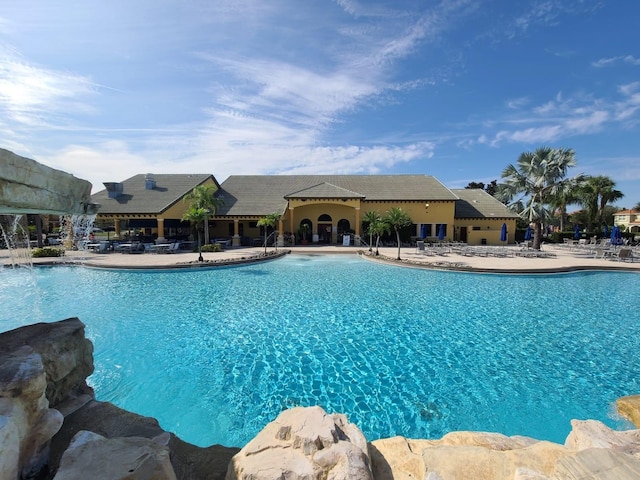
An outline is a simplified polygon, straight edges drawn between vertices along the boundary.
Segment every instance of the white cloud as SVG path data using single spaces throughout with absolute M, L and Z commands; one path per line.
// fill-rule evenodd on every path
M 599 68 L 607 67 L 622 63 L 634 66 L 640 66 L 640 59 L 635 58 L 633 55 L 625 55 L 623 56 L 617 56 L 605 58 L 602 58 L 594 62 L 592 62 L 592 66 Z

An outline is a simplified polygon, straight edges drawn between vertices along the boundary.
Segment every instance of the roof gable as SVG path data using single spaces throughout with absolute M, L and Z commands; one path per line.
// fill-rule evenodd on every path
M 497 199 L 481 189 L 453 189 L 452 191 L 458 195 L 459 199 L 456 203 L 455 210 L 455 218 L 516 218 L 519 216 L 511 210 Z
M 110 198 L 106 189 L 95 193 L 91 198 L 93 202 L 101 205 L 98 213 L 104 215 L 133 214 L 158 214 L 163 212 L 180 200 L 195 187 L 204 183 L 211 178 L 215 186 L 219 187 L 218 183 L 212 175 L 208 174 L 157 174 L 152 176 L 155 182 L 154 188 L 147 188 L 146 182 L 148 175 L 139 174 L 121 182 L 123 192 L 115 198 Z
M 251 216 L 261 216 L 276 212 L 283 214 L 287 205 L 287 198 L 303 198 L 302 192 L 306 198 L 360 198 L 366 201 L 454 201 L 459 198 L 434 177 L 426 175 L 269 175 L 259 176 L 231 176 L 223 182 L 218 195 L 226 203 L 218 211 L 218 215 Z
M 327 182 L 322 183 L 290 194 L 285 195 L 285 199 L 298 198 L 365 198 L 365 195 L 354 192 Z

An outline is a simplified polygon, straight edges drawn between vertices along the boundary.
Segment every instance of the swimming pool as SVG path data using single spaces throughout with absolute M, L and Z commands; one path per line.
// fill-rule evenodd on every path
M 162 427 L 197 445 L 244 445 L 283 409 L 299 405 L 320 405 L 328 411 L 344 413 L 361 428 L 369 440 L 397 435 L 415 438 L 437 438 L 453 430 L 493 431 L 564 442 L 572 419 L 596 418 L 615 428 L 629 427 L 614 415 L 612 404 L 619 396 L 640 393 L 640 312 L 640 274 L 593 272 L 552 275 L 488 275 L 401 268 L 369 262 L 352 255 L 320 256 L 290 255 L 276 261 L 239 267 L 189 271 L 113 271 L 76 267 L 43 268 L 0 271 L 0 332 L 25 324 L 77 316 L 87 325 L 87 335 L 95 344 L 95 372 L 89 379 L 98 399 L 159 420 Z

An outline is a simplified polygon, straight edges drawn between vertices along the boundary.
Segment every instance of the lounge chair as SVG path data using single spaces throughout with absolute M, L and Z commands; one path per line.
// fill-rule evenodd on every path
M 171 243 L 167 251 L 166 249 L 166 252 L 172 254 L 178 252 L 180 248 L 180 243 L 178 242 L 173 242 L 175 243 Z
M 631 249 L 627 248 L 621 248 L 618 253 L 617 258 L 618 261 L 629 261 L 633 263 L 635 258 Z

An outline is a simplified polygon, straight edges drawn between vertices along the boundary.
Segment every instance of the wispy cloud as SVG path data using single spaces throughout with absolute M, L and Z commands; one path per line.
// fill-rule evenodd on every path
M 605 58 L 602 58 L 594 62 L 592 62 L 592 66 L 599 68 L 608 67 L 613 66 L 619 64 L 625 64 L 635 66 L 640 66 L 640 59 L 636 58 L 632 55 L 625 55 L 623 56 L 617 56 Z

